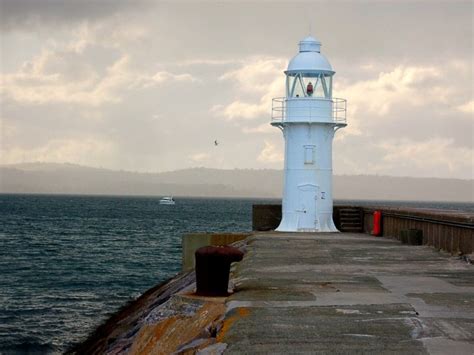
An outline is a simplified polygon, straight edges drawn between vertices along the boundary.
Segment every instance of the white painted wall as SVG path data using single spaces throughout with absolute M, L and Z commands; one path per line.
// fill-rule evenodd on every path
M 332 195 L 332 143 L 335 125 L 332 121 L 331 117 L 332 108 L 330 100 L 323 100 L 308 98 L 287 100 L 287 118 L 283 126 L 283 133 L 285 140 L 285 159 L 282 221 L 277 231 L 307 231 L 336 232 L 332 217 L 333 200 Z M 312 106 L 311 113 L 317 113 L 317 119 L 309 114 L 308 106 Z M 301 116 L 302 112 L 306 115 L 306 119 Z

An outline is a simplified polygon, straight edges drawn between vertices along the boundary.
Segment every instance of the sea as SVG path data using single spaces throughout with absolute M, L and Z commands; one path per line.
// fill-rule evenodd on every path
M 148 289 L 180 272 L 181 266 L 181 235 L 191 232 L 236 231 L 251 231 L 251 205 L 258 203 L 280 203 L 277 199 L 176 198 L 176 205 L 160 205 L 158 197 L 0 194 L 0 354 L 51 354 L 62 353 L 87 337 L 95 328 L 126 303 L 136 298 Z M 334 201 L 341 204 L 384 205 L 463 210 L 474 212 L 474 203 L 452 203 L 388 201 Z

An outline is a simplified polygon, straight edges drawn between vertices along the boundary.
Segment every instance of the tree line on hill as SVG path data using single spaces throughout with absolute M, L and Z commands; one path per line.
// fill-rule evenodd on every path
M 5 165 L 0 167 L 0 193 L 89 194 L 159 196 L 163 195 L 209 197 L 281 198 L 283 182 L 283 174 L 282 170 L 260 169 L 240 169 L 228 170 L 201 168 L 195 168 L 159 173 L 142 173 L 94 168 L 70 164 L 31 163 L 27 164 Z M 358 200 L 393 200 L 474 202 L 473 180 L 356 175 L 335 175 L 334 180 L 334 195 L 335 199 Z

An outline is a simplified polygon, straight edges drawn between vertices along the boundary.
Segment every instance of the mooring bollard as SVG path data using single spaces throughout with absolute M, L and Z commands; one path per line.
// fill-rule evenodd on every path
M 196 294 L 203 296 L 228 296 L 228 288 L 230 265 L 233 262 L 241 261 L 244 254 L 239 249 L 228 246 L 206 246 L 198 249 L 195 253 L 195 260 L 196 282 L 197 289 Z
M 416 229 L 408 229 L 406 230 L 401 230 L 400 233 L 400 240 L 403 244 L 416 245 L 422 245 L 423 243 L 423 234 L 422 230 Z
M 399 239 L 402 244 L 407 244 L 408 242 L 408 231 L 406 230 L 401 230 L 400 233 L 400 237 Z
M 423 231 L 418 229 L 408 229 L 407 234 L 407 243 L 410 245 L 422 245 L 423 243 Z

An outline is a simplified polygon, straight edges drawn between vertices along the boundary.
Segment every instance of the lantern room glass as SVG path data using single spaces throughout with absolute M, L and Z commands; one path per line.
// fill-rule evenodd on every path
M 332 74 L 314 73 L 296 73 L 296 74 L 287 74 L 287 98 L 310 97 L 328 99 L 332 99 Z M 312 86 L 313 91 L 307 89 Z

